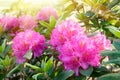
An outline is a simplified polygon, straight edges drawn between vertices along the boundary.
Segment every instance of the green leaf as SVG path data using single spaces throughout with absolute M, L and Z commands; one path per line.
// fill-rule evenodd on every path
M 102 76 L 97 79 L 98 80 L 120 80 L 120 74 L 118 73 L 109 73 L 111 74 L 107 74 Z
M 32 50 L 28 50 L 26 54 L 25 53 L 24 58 L 28 59 L 29 61 L 31 59 L 33 54 Z
M 109 1 L 107 0 L 99 0 L 101 4 L 102 2 L 102 4 Z
M 54 16 L 51 16 L 50 19 L 50 26 L 51 30 L 55 27 L 56 23 L 56 20 Z
M 94 16 L 94 13 L 91 11 L 87 11 L 85 14 L 85 16 L 90 17 Z
M 90 76 L 91 75 L 93 71 L 93 67 L 90 67 L 86 70 L 80 69 L 80 73 L 85 76 Z
M 8 54 L 3 61 L 3 64 L 6 68 L 11 64 L 12 58 L 9 58 Z
M 30 63 L 26 63 L 23 65 L 31 67 L 33 69 L 41 72 L 44 71 L 40 68 L 34 65 L 28 64 Z
M 44 77 L 44 73 L 38 73 L 32 76 L 32 78 L 36 80 L 38 80 L 38 76 L 40 78 Z
M 77 12 L 76 17 L 77 18 L 81 20 L 85 20 L 87 17 L 83 14 L 85 13 L 80 13 L 78 14 Z
M 3 29 L 1 28 L 3 28 L 0 24 L 0 34 L 1 34 Z
M 3 60 L 4 59 L 0 58 L 0 64 L 2 64 Z
M 75 73 L 71 70 L 67 71 L 64 71 L 59 74 L 58 75 L 55 79 L 56 80 L 65 80 L 73 75 Z
M 118 59 L 113 59 L 106 62 L 103 63 L 105 64 L 111 64 L 109 63 L 119 64 L 120 66 L 120 58 L 116 58 Z
M 53 63 L 53 57 L 51 57 L 46 63 L 44 69 L 45 73 L 46 72 L 52 67 Z
M 41 67 L 44 71 L 45 64 L 44 60 L 42 60 L 41 65 Z
M 92 1 L 90 0 L 83 0 L 85 3 L 91 6 L 93 5 Z
M 4 55 L 6 55 L 9 51 L 11 47 L 11 44 L 9 44 L 9 46 L 8 44 L 3 52 Z
M 50 26 L 47 22 L 43 21 L 39 21 L 40 24 L 44 27 L 45 27 L 49 29 Z
M 50 76 L 54 76 L 54 65 L 52 65 L 50 69 L 48 71 L 48 75 Z
M 0 56 L 4 58 L 10 50 L 11 46 L 11 44 L 8 44 L 5 49 L 2 53 L 1 55 L 0 53 Z
M 20 64 L 18 65 L 11 70 L 9 70 L 11 71 L 7 73 L 6 77 L 10 77 L 14 72 L 18 70 L 18 68 L 22 65 Z
M 102 57 L 109 56 L 109 59 L 113 59 L 120 58 L 120 51 L 102 51 L 101 53 Z
M 116 49 L 120 51 L 120 39 L 117 39 L 113 41 L 113 44 Z
M 107 26 L 106 28 L 113 34 L 117 37 L 120 38 L 120 32 L 116 27 L 112 26 Z
M 0 47 L 0 52 L 2 53 L 5 49 L 6 45 L 6 41 L 8 40 L 5 39 Z
M 99 27 L 98 19 L 96 18 L 92 19 L 91 21 L 93 24 L 94 25 L 92 26 Z
M 76 76 L 74 80 L 86 80 L 86 76 L 85 76 L 79 75 L 81 76 Z
M 111 72 L 111 70 L 107 69 L 106 66 L 103 66 L 101 65 L 95 68 L 94 69 L 93 73 L 89 76 L 94 77 L 99 77 L 103 75 L 107 74 Z
M 4 69 L 4 66 L 0 64 L 0 68 L 1 70 Z
M 108 7 L 111 8 L 118 4 L 120 1 L 120 0 L 112 0 L 112 1 L 109 5 Z
M 117 22 L 117 20 L 113 19 L 114 20 L 110 20 L 109 23 L 113 25 L 115 25 Z
M 58 24 L 67 17 L 71 15 L 71 13 L 69 12 L 66 12 L 62 13 L 62 14 L 58 19 L 56 23 L 57 24 Z
M 5 49 L 7 40 L 5 39 L 2 45 L 2 53 Z
M 0 80 L 4 80 L 5 75 L 4 74 L 0 74 Z
M 75 10 L 75 6 L 76 7 L 78 3 L 76 2 L 74 3 L 72 3 L 65 8 L 65 11 L 69 12 L 69 13 Z
M 0 48 L 0 53 L 2 53 L 3 49 L 1 45 Z

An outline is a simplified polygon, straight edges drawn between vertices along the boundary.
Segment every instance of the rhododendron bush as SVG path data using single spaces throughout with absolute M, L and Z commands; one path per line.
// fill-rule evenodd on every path
M 120 24 L 119 17 L 120 12 L 119 5 L 120 0 L 80 0 L 82 1 L 76 0 L 63 0 L 61 7 L 63 10 L 60 9 L 60 4 L 56 6 L 58 7 L 50 6 L 41 7 L 39 11 L 34 15 L 30 14 L 28 8 L 28 13 L 23 11 L 15 14 L 11 14 L 12 10 L 4 10 L 4 15 L 0 17 L 0 80 L 119 80 L 120 78 L 120 34 L 119 28 Z M 22 11 L 19 8 L 18 11 Z

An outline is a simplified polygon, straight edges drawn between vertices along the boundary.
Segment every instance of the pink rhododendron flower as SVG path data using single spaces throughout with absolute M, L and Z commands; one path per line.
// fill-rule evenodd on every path
M 41 35 L 37 32 L 30 30 L 26 30 L 25 32 L 21 32 L 16 35 L 13 40 L 12 48 L 14 52 L 15 57 L 16 56 L 18 64 L 19 63 L 21 63 L 25 61 L 26 59 L 25 60 L 24 56 L 28 50 L 32 50 L 34 57 L 35 58 L 41 55 L 43 51 L 46 47 L 45 44 L 45 40 L 44 36 Z
M 95 44 L 90 41 L 92 40 L 87 40 L 85 44 L 86 44 L 83 51 L 81 51 L 80 62 L 80 64 L 83 69 L 86 69 L 90 66 L 96 67 L 99 66 L 101 58 L 99 49 L 94 45 Z M 80 53 L 80 52 L 79 51 L 79 53 Z
M 39 20 L 48 21 L 50 17 L 50 16 L 54 16 L 57 20 L 58 19 L 58 15 L 55 9 L 51 7 L 45 7 L 41 9 L 37 16 L 38 21 Z
M 68 70 L 74 70 L 77 76 L 79 73 L 80 64 L 79 59 L 79 52 L 78 54 L 76 50 L 70 42 L 68 42 L 64 44 L 59 50 L 60 53 L 59 58 L 64 64 L 65 69 Z
M 79 24 L 75 22 L 74 22 L 71 20 L 66 20 L 68 21 L 63 21 L 61 24 L 56 26 L 56 27 L 52 32 L 50 43 L 51 45 L 55 47 L 63 45 L 65 42 L 71 40 L 75 35 L 79 35 L 86 34 L 84 32 L 84 28 L 81 28 Z
M 13 28 L 15 28 L 19 26 L 19 22 L 17 18 L 12 16 L 4 16 L 0 18 L 0 25 L 2 26 L 3 30 L 4 31 L 9 30 Z
M 37 26 L 37 22 L 32 16 L 28 15 L 24 15 L 20 17 L 19 20 L 20 26 L 19 27 L 24 30 L 31 29 L 35 28 Z
M 79 69 L 80 67 L 84 69 L 86 69 L 90 66 L 97 67 L 95 66 L 99 66 L 101 57 L 100 54 L 100 53 L 99 49 L 95 47 L 93 43 L 85 37 L 82 37 L 78 39 L 82 39 L 78 41 L 76 39 L 76 42 L 70 41 L 71 42 L 66 42 L 63 46 L 59 48 L 59 52 L 60 52 L 59 58 L 64 64 L 65 69 L 68 70 L 74 70 L 77 76 L 79 73 Z
M 79 70 L 80 68 L 85 69 L 89 68 L 90 66 L 95 67 L 99 66 L 101 58 L 100 52 L 101 50 L 110 49 L 110 40 L 106 39 L 105 35 L 101 34 L 99 34 L 95 36 L 91 37 L 87 37 L 87 34 L 86 36 L 84 28 L 80 27 L 79 23 L 70 20 L 64 21 L 59 25 L 58 24 L 54 30 L 53 30 L 51 35 L 50 44 L 60 52 L 59 57 L 59 58 L 63 63 L 66 70 L 73 70 L 76 74 L 77 77 L 79 74 Z
M 98 33 L 98 34 L 92 37 L 91 37 L 96 47 L 97 47 L 101 50 L 106 50 L 104 49 L 108 50 L 111 50 L 110 43 L 111 43 L 110 40 L 106 39 L 106 36 L 100 33 Z

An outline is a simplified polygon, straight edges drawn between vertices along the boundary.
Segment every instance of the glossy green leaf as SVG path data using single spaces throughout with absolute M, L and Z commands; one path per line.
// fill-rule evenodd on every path
M 64 71 L 58 74 L 58 76 L 54 79 L 57 80 L 65 80 L 73 75 L 75 73 L 71 70 L 67 71 Z
M 86 76 L 85 76 L 79 75 L 81 76 L 76 76 L 74 80 L 86 80 Z
M 107 0 L 99 0 L 99 2 L 103 4 L 104 3 L 109 1 Z
M 98 80 L 120 80 L 120 74 L 118 73 L 109 73 L 111 74 L 107 74 L 102 76 L 97 79 Z
M 42 69 L 34 65 L 28 64 L 30 63 L 26 63 L 23 65 L 28 66 L 35 70 L 42 72 Z
M 57 24 L 58 24 L 63 20 L 67 18 L 67 17 L 71 15 L 71 13 L 69 12 L 66 12 L 62 13 L 62 14 L 58 19 L 56 23 Z
M 9 58 L 8 54 L 3 61 L 2 65 L 3 64 L 6 68 L 9 66 L 10 66 L 12 59 L 13 58 Z
M 44 77 L 44 73 L 38 73 L 32 76 L 32 78 L 36 80 L 38 80 L 38 76 L 40 78 Z
M 90 17 L 94 16 L 94 13 L 91 11 L 87 11 L 85 14 L 85 16 Z
M 111 70 L 107 69 L 106 66 L 99 65 L 98 67 L 95 67 L 93 73 L 92 72 L 91 77 L 99 77 L 103 75 L 107 74 L 111 72 Z
M 43 21 L 39 21 L 40 24 L 44 27 L 45 27 L 49 29 L 50 26 L 47 22 Z
M 119 51 L 120 51 L 120 39 L 116 39 L 118 40 L 114 40 L 113 43 L 114 47 Z
M 102 51 L 101 53 L 102 57 L 109 56 L 109 59 L 113 59 L 120 58 L 120 51 Z
M 46 72 L 52 67 L 53 63 L 53 58 L 51 57 L 46 63 L 44 69 L 45 73 Z
M 0 35 L 2 32 L 2 26 L 0 24 Z
M 20 68 L 21 64 L 18 65 L 11 70 L 7 73 L 6 77 L 9 77 L 16 71 Z
M 113 25 L 115 25 L 117 22 L 117 20 L 113 19 L 114 20 L 110 20 L 109 23 Z
M 113 1 L 109 4 L 109 8 L 111 8 L 118 4 L 120 1 L 120 0 L 111 0 Z
M 99 2 L 99 0 L 93 0 L 94 4 L 95 3 Z
M 50 69 L 48 71 L 48 75 L 53 77 L 54 75 L 54 65 L 52 65 Z
M 3 42 L 2 47 L 2 51 L 4 51 L 6 46 L 6 40 L 7 42 L 6 38 Z
M 74 11 L 76 6 L 77 6 L 77 3 L 72 3 L 66 7 L 65 10 L 65 11 L 70 13 L 70 12 Z
M 10 50 L 11 48 L 11 44 L 8 44 L 5 49 L 2 53 L 1 56 L 4 57 L 5 57 Z
M 85 17 L 84 13 L 79 13 L 81 14 L 76 14 L 76 18 L 77 18 L 81 20 L 85 20 L 86 19 L 86 15 Z
M 85 76 L 90 76 L 91 75 L 93 71 L 93 67 L 90 67 L 86 70 L 80 69 L 80 73 Z
M 56 20 L 54 16 L 51 16 L 50 19 L 50 28 L 53 29 L 54 28 L 56 24 Z
M 3 49 L 1 45 L 0 48 L 0 53 L 2 53 Z
M 6 39 L 5 39 L 0 47 L 0 51 L 1 53 L 5 50 L 6 44 Z
M 41 65 L 41 67 L 44 71 L 45 64 L 44 60 L 42 60 Z
M 1 70 L 5 67 L 4 66 L 0 64 L 0 68 Z
M 4 74 L 0 74 L 0 80 L 3 80 L 5 76 Z
M 91 6 L 93 5 L 92 1 L 90 0 L 83 0 L 85 3 Z
M 120 29 L 119 31 L 116 27 L 112 26 L 109 26 L 105 28 L 108 28 L 109 31 L 117 37 L 120 38 Z
M 112 63 L 115 64 L 119 64 L 120 66 L 120 58 L 116 58 L 118 59 L 113 59 L 106 62 L 104 62 L 104 64 L 108 64 Z

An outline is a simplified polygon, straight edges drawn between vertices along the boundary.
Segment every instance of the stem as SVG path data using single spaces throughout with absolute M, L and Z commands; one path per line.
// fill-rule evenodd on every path
M 93 78 L 92 76 L 92 80 L 95 80 L 94 76 Z
M 90 80 L 91 77 L 88 77 L 87 80 Z
M 57 65 L 57 61 L 55 59 L 54 64 L 54 71 L 56 71 Z
M 50 78 L 46 72 L 45 75 L 45 76 L 47 80 L 50 80 Z

